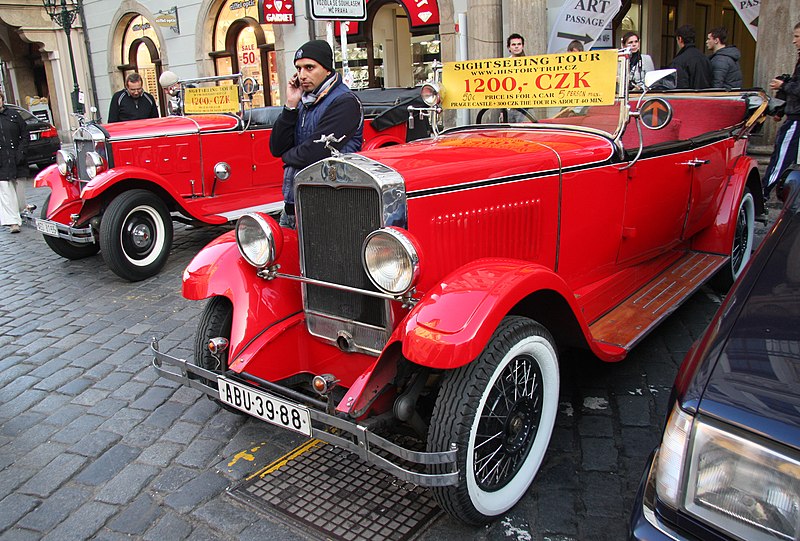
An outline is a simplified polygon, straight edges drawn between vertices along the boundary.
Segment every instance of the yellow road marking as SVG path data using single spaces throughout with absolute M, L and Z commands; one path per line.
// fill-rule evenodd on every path
M 232 467 L 237 462 L 241 459 L 243 459 L 251 462 L 255 460 L 255 456 L 252 454 L 258 451 L 264 444 L 263 442 L 261 445 L 254 447 L 248 451 L 249 450 L 244 450 L 234 455 L 233 459 L 228 463 L 228 467 Z
M 260 477 L 262 478 L 277 470 L 291 460 L 294 459 L 320 445 L 326 443 L 318 439 L 311 439 L 271 463 L 260 470 L 252 474 L 245 479 L 248 481 L 256 477 Z

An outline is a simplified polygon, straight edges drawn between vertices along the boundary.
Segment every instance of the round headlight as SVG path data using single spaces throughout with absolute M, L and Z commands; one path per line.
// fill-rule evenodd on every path
M 421 98 L 428 106 L 432 107 L 440 103 L 440 90 L 438 84 L 434 83 L 424 83 L 421 88 Z
M 89 178 L 93 178 L 105 170 L 105 164 L 103 159 L 98 152 L 91 151 L 86 153 L 85 158 L 86 171 Z
M 56 154 L 56 162 L 58 170 L 61 175 L 66 176 L 74 169 L 75 160 L 74 156 L 70 153 L 64 150 L 58 150 Z
M 406 292 L 413 287 L 419 277 L 419 261 L 418 252 L 415 245 L 405 233 L 395 228 L 387 228 L 374 231 L 368 235 L 364 242 L 362 254 L 363 262 L 367 275 L 373 284 L 383 292 L 394 295 L 398 295 Z
M 261 268 L 272 265 L 279 258 L 283 243 L 283 235 L 279 226 L 275 220 L 261 213 L 250 213 L 239 218 L 236 225 L 236 238 L 239 251 L 242 256 L 247 262 L 256 267 Z

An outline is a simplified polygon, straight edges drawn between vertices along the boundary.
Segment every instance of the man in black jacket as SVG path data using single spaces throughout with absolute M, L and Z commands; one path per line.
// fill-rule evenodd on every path
M 778 93 L 778 97 L 786 100 L 784 111 L 786 119 L 778 131 L 772 156 L 764 176 L 764 195 L 767 199 L 771 190 L 784 171 L 792 164 L 800 163 L 800 22 L 794 26 L 792 42 L 798 52 L 798 58 L 791 78 L 776 78 L 771 80 L 769 84 L 770 89 Z
M 695 45 L 696 32 L 691 25 L 683 25 L 676 30 L 676 40 L 680 49 L 669 66 L 677 70 L 677 89 L 703 89 L 712 87 L 712 79 L 711 66 L 708 59 Z
M 280 226 L 295 228 L 294 189 L 294 178 L 301 169 L 332 155 L 331 148 L 320 142 L 321 136 L 332 136 L 336 140 L 329 145 L 343 154 L 360 150 L 363 140 L 363 110 L 359 99 L 342 81 L 338 73 L 334 69 L 333 51 L 327 42 L 320 40 L 313 40 L 306 43 L 295 52 L 294 61 L 297 72 L 287 85 L 284 109 L 272 128 L 270 139 L 270 151 L 273 156 L 281 158 L 284 164 L 284 180 L 283 184 L 284 208 L 280 220 Z
M 732 45 L 727 45 L 727 31 L 725 27 L 719 27 L 711 30 L 707 36 L 706 46 L 712 53 L 709 59 L 712 67 L 712 83 L 714 88 L 723 88 L 727 89 L 742 88 L 743 84 L 743 78 L 739 62 L 741 54 L 738 48 Z
M 125 84 L 126 88 L 115 93 L 112 97 L 108 117 L 108 123 L 123 121 L 150 118 L 159 118 L 159 113 L 158 108 L 154 97 L 143 90 L 143 81 L 141 77 L 138 73 L 130 73 L 126 78 Z

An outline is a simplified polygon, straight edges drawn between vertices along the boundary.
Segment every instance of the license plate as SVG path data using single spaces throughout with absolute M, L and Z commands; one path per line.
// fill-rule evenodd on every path
M 35 141 L 39 139 L 40 135 L 39 133 L 30 133 L 30 140 Z
M 255 390 L 235 383 L 221 376 L 218 376 L 219 397 L 221 401 L 253 416 L 272 424 L 298 432 L 311 437 L 311 423 L 308 409 L 264 392 Z
M 36 219 L 36 229 L 44 234 L 51 236 L 58 237 L 58 229 L 55 223 L 47 220 Z

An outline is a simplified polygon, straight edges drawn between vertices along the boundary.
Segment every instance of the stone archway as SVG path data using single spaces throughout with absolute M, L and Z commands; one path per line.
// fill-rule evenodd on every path
M 110 89 L 109 96 L 118 90 L 124 87 L 124 74 L 118 67 L 128 63 L 127 52 L 122 52 L 122 47 L 125 31 L 130 21 L 140 15 L 151 23 L 154 32 L 160 45 L 158 53 L 161 66 L 169 67 L 168 49 L 165 45 L 165 37 L 158 25 L 152 23 L 157 19 L 152 12 L 135 0 L 123 0 L 113 16 L 109 27 L 107 65 Z

